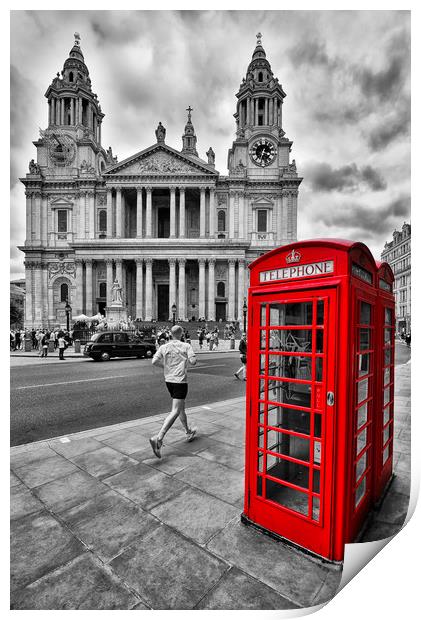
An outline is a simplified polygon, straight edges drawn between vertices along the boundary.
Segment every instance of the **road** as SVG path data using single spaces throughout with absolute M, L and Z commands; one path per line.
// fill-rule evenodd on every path
M 43 360 L 35 359 L 34 363 L 11 368 L 11 446 L 18 445 L 149 416 L 169 411 L 172 402 L 164 383 L 162 370 L 152 366 L 150 360 L 116 359 L 103 364 L 84 359 L 72 361 L 50 363 L 43 365 Z M 196 366 L 189 369 L 189 392 L 187 402 L 188 407 L 245 395 L 245 382 L 236 380 L 232 374 L 239 368 L 239 353 L 201 354 Z

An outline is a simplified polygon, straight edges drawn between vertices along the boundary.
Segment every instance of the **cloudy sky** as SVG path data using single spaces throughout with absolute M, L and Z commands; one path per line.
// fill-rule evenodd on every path
M 216 153 L 216 169 L 226 175 L 227 152 L 234 138 L 235 95 L 251 59 L 258 31 L 262 32 L 267 58 L 287 95 L 282 113 L 286 136 L 294 141 L 292 157 L 296 159 L 299 173 L 304 177 L 299 194 L 298 239 L 323 236 L 349 238 L 366 242 L 377 259 L 394 229 L 410 218 L 410 13 L 391 11 L 215 11 L 157 12 L 127 11 L 15 11 L 11 19 L 11 278 L 23 277 L 23 254 L 15 248 L 25 240 L 25 206 L 24 187 L 17 179 L 27 173 L 29 159 L 37 156 L 32 142 L 47 125 L 47 104 L 44 94 L 53 77 L 61 69 L 73 44 L 73 32 L 79 32 L 86 64 L 104 113 L 103 147 L 112 146 L 120 161 L 156 142 L 154 132 L 159 120 L 167 127 L 166 143 L 180 150 L 187 105 L 194 107 L 192 118 L 198 139 L 198 152 L 203 159 L 210 145 Z

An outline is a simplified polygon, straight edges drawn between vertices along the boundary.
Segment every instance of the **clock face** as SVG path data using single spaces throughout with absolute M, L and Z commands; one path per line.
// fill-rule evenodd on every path
M 49 134 L 48 138 L 49 148 L 49 155 L 52 162 L 58 166 L 67 166 L 71 164 L 74 158 L 76 150 L 74 141 L 68 134 L 56 131 L 53 133 Z
M 270 140 L 263 138 L 253 143 L 250 149 L 250 156 L 253 162 L 257 165 L 262 167 L 266 167 L 272 163 L 275 157 L 277 152 L 274 144 Z

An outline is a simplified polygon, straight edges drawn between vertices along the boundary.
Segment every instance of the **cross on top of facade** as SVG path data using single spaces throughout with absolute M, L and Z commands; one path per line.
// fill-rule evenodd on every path
M 262 35 L 259 31 L 256 35 L 257 41 L 257 45 L 261 45 L 262 44 L 261 41 Z
M 189 106 L 186 110 L 187 112 L 188 110 L 188 121 L 191 122 L 191 113 L 193 110 L 190 105 Z
M 80 34 L 77 32 L 75 32 L 74 35 L 75 41 L 75 45 L 80 46 Z

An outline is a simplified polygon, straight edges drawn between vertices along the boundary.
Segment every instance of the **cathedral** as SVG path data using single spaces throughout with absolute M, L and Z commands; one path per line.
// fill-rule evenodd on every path
M 45 93 L 48 104 L 48 126 L 34 143 L 38 156 L 29 163 L 29 172 L 21 180 L 26 189 L 26 241 L 20 248 L 25 254 L 26 299 L 25 304 L 25 327 L 66 325 L 66 302 L 72 306 L 72 315 L 108 314 L 114 280 L 121 286 L 124 309 L 128 316 L 146 321 L 171 319 L 175 309 L 177 320 L 241 320 L 248 283 L 248 263 L 273 248 L 297 240 L 297 189 L 302 180 L 290 155 L 292 144 L 283 131 L 282 109 L 285 92 L 271 70 L 259 33 L 252 58 L 238 91 L 235 115 L 236 135 L 228 154 L 228 176 L 220 175 L 215 166 L 215 154 L 210 146 L 204 159 L 198 155 L 196 135 L 189 106 L 180 150 L 167 144 L 165 126 L 159 121 L 152 145 L 119 162 L 109 147 L 106 151 L 101 144 L 101 129 L 104 116 L 97 96 L 94 92 L 77 33 L 74 44 L 60 74 L 55 77 Z

